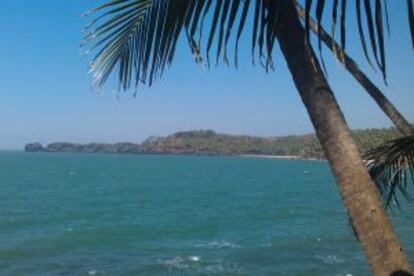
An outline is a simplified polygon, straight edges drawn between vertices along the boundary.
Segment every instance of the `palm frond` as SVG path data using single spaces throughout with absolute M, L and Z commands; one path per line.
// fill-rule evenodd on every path
M 93 18 L 86 28 L 85 45 L 94 55 L 89 69 L 93 73 L 94 85 L 102 87 L 113 71 L 118 71 L 118 82 L 124 91 L 141 83 L 150 84 L 162 75 L 165 69 L 171 65 L 174 57 L 177 43 L 183 33 L 185 34 L 190 48 L 197 62 L 205 61 L 208 68 L 211 64 L 210 55 L 215 47 L 215 65 L 221 61 L 230 65 L 228 45 L 233 40 L 234 65 L 238 66 L 238 55 L 239 43 L 246 27 L 251 25 L 251 52 L 254 63 L 257 59 L 267 71 L 273 69 L 273 54 L 276 38 L 276 34 L 286 0 L 115 0 L 110 0 L 87 12 Z M 387 27 L 388 11 L 385 0 L 356 0 L 352 1 L 342 0 L 327 1 L 323 0 L 303 0 L 306 10 L 305 28 L 308 46 L 312 47 L 309 38 L 309 15 L 315 12 L 318 24 L 322 24 L 327 9 L 331 10 L 330 22 L 333 39 L 339 25 L 341 48 L 346 50 L 348 8 L 354 8 L 358 27 L 358 33 L 364 54 L 370 64 L 372 55 L 385 80 L 386 76 L 386 66 L 384 40 L 384 19 Z M 414 46 L 414 23 L 413 0 L 407 0 L 408 19 Z M 322 51 L 320 40 L 318 48 Z M 208 33 L 204 38 L 203 33 Z
M 365 157 L 369 171 L 381 194 L 385 201 L 386 207 L 390 207 L 392 203 L 400 207 L 398 191 L 399 193 L 408 200 L 411 199 L 408 192 L 409 184 L 414 184 L 414 136 L 409 136 L 387 142 L 369 151 L 365 156 Z

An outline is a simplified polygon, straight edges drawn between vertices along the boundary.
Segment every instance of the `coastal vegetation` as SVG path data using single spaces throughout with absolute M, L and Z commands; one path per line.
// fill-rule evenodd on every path
M 24 151 L 33 152 L 41 151 L 48 152 L 102 153 L 133 154 L 180 154 L 203 155 L 260 155 L 271 156 L 273 155 L 321 159 L 325 158 L 322 148 L 315 134 L 295 135 L 276 137 L 259 137 L 243 135 L 230 135 L 218 133 L 211 130 L 200 130 L 196 131 L 188 131 L 180 132 L 164 137 L 149 137 L 140 144 L 130 143 L 118 143 L 114 144 L 92 143 L 83 145 L 71 143 L 53 143 L 43 147 L 39 143 L 27 144 Z M 352 135 L 357 142 L 362 152 L 366 152 L 388 141 L 401 137 L 401 135 L 396 128 L 371 128 L 373 129 L 353 130 Z

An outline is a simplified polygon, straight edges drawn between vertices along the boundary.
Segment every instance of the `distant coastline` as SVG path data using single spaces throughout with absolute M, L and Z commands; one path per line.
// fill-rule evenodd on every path
M 295 155 L 270 155 L 252 154 L 243 154 L 238 156 L 242 157 L 253 158 L 272 159 L 292 160 L 299 160 L 318 161 L 322 161 L 326 159 L 322 158 L 318 158 L 306 157 Z
M 304 158 L 300 156 L 290 155 L 272 155 L 254 154 L 243 154 L 239 156 L 242 157 L 258 158 L 273 159 L 284 159 L 293 160 L 302 159 Z M 309 159 L 311 158 L 307 158 L 305 159 Z
M 195 155 L 238 156 L 260 158 L 291 159 L 298 159 L 317 160 L 324 159 L 324 154 L 315 134 L 296 135 L 279 137 L 259 137 L 240 135 L 230 135 L 217 133 L 211 130 L 199 130 L 197 131 L 190 131 L 180 132 L 164 137 L 150 137 L 140 144 L 136 143 L 121 143 L 109 144 L 99 143 L 79 144 L 64 142 L 52 143 L 46 146 L 39 143 L 32 143 L 25 145 L 24 152 L 77 153 L 95 153 L 118 154 L 154 154 Z M 399 137 L 398 131 L 394 128 L 384 128 L 380 129 L 373 129 L 357 130 L 353 131 L 353 135 L 361 150 L 363 152 L 388 140 L 394 139 Z

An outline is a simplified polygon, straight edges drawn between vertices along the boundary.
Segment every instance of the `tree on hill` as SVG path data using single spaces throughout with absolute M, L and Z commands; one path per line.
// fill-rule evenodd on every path
M 126 90 L 136 86 L 140 83 L 151 85 L 173 61 L 177 43 L 181 35 L 185 36 L 197 62 L 205 62 L 208 67 L 211 63 L 210 53 L 213 43 L 217 49 L 214 60 L 217 64 L 222 57 L 224 63 L 229 64 L 228 44 L 232 36 L 235 42 L 234 61 L 237 67 L 237 55 L 240 38 L 246 26 L 252 26 L 252 55 L 258 57 L 260 64 L 268 71 L 273 69 L 273 51 L 277 41 L 290 71 L 291 75 L 316 131 L 317 136 L 331 167 L 347 210 L 353 222 L 355 229 L 373 272 L 377 275 L 389 275 L 397 273 L 409 273 L 413 271 L 382 206 L 380 196 L 370 176 L 330 86 L 327 81 L 310 42 L 309 14 L 316 5 L 316 19 L 321 20 L 325 11 L 331 9 L 332 29 L 340 28 L 341 48 L 346 51 L 346 11 L 352 8 L 346 0 L 334 0 L 329 4 L 324 0 L 305 0 L 305 20 L 303 25 L 297 13 L 295 0 L 225 0 L 221 1 L 205 0 L 109 0 L 92 11 L 96 15 L 91 24 L 92 32 L 85 37 L 95 42 L 91 48 L 96 54 L 91 64 L 91 70 L 94 74 L 94 85 L 101 86 L 106 82 L 113 71 L 117 69 L 120 88 Z M 368 37 L 361 31 L 359 36 L 365 55 L 369 52 L 374 55 L 374 62 L 386 79 L 386 64 L 384 42 L 384 21 L 387 17 L 384 0 L 355 0 L 357 26 L 364 25 L 368 31 Z M 407 0 L 408 16 L 414 44 L 414 13 L 412 0 Z M 208 36 L 202 36 L 206 31 Z

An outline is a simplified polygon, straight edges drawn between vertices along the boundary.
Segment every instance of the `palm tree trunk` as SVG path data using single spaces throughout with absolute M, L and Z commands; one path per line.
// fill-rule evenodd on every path
M 375 275 L 390 275 L 398 271 L 412 272 L 412 269 L 387 217 L 381 202 L 379 194 L 369 175 L 341 111 L 327 81 L 321 71 L 320 66 L 313 52 L 305 44 L 305 34 L 304 29 L 299 19 L 295 6 L 295 0 L 285 1 L 286 5 L 276 35 L 297 89 L 306 108 L 331 167 L 342 196 L 346 208 L 353 222 L 357 234 L 367 257 L 369 263 Z
M 344 65 L 350 74 L 364 87 L 366 91 L 374 100 L 404 136 L 414 135 L 414 130 L 412 126 L 400 113 L 381 91 L 359 68 L 356 62 L 343 51 L 340 45 L 321 27 L 318 33 L 318 24 L 310 16 L 309 23 L 310 28 L 314 33 L 319 34 L 319 37 L 325 44 L 337 57 Z M 305 11 L 298 3 L 296 6 L 299 15 L 304 21 L 305 17 Z

